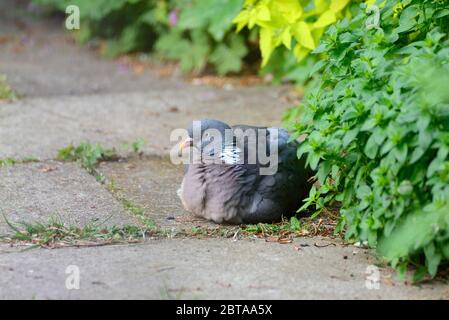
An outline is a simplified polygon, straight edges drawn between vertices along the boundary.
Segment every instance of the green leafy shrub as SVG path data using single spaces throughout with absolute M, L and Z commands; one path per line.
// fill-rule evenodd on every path
M 167 29 L 167 23 L 168 1 L 117 0 L 112 1 L 108 0 L 34 0 L 35 3 L 57 9 L 64 13 L 68 5 L 75 5 L 79 7 L 81 24 L 80 29 L 75 36 L 81 43 L 93 38 L 101 38 L 106 39 L 104 54 L 111 57 L 123 53 L 138 51 L 148 51 L 152 49 L 159 34 Z
M 155 52 L 163 59 L 179 61 L 182 71 L 199 73 L 210 70 L 222 75 L 241 71 L 245 62 L 256 67 L 260 61 L 260 48 L 262 55 L 262 75 L 269 74 L 274 77 L 274 82 L 289 81 L 303 83 L 308 80 L 309 70 L 315 60 L 307 54 L 315 48 L 324 30 L 338 18 L 352 15 L 355 7 L 350 0 L 310 0 L 306 1 L 290 0 L 213 0 L 209 1 L 197 0 L 157 0 L 153 1 L 137 0 L 32 0 L 36 3 L 64 12 L 68 4 L 76 5 L 80 8 L 81 28 L 75 34 L 80 43 L 92 39 L 104 39 L 101 53 L 111 57 L 130 52 Z M 240 31 L 245 25 L 249 29 Z M 298 59 L 303 61 L 298 65 Z
M 237 15 L 244 0 L 214 0 L 210 1 L 194 0 L 187 1 L 179 0 L 161 0 L 155 1 L 133 0 L 34 0 L 36 3 L 56 8 L 60 11 L 65 12 L 65 8 L 70 4 L 78 6 L 80 10 L 81 24 L 77 37 L 81 42 L 94 38 L 105 39 L 104 55 L 112 57 L 124 53 L 140 51 L 147 52 L 154 50 L 162 57 L 166 59 L 179 61 L 183 71 L 202 72 L 209 64 L 220 74 L 240 71 L 242 67 L 242 61 L 248 52 L 246 40 L 243 35 L 236 34 L 231 20 Z
M 156 51 L 162 58 L 179 61 L 181 68 L 184 72 L 193 71 L 198 73 L 203 71 L 209 64 L 218 74 L 222 75 L 232 72 L 239 72 L 242 68 L 243 59 L 248 53 L 247 42 L 244 36 L 236 34 L 231 20 L 238 14 L 244 0 L 215 0 L 211 1 L 193 0 L 191 1 L 178 1 L 173 5 L 168 17 L 169 28 L 161 35 L 156 44 Z
M 255 26 L 259 27 L 260 32 L 260 48 L 262 55 L 262 66 L 266 65 L 274 49 L 280 46 L 284 46 L 288 49 L 291 49 L 297 59 L 301 60 L 308 55 L 310 51 L 314 49 L 319 41 L 320 37 L 328 26 L 336 22 L 341 17 L 351 15 L 350 8 L 350 0 L 310 0 L 306 1 L 290 0 L 245 0 L 245 4 L 240 14 L 233 20 L 237 25 L 237 31 L 246 26 L 251 29 Z
M 447 89 L 449 81 L 449 2 L 440 0 L 405 0 L 384 2 L 380 5 L 380 25 L 367 28 L 367 18 L 373 18 L 366 13 L 364 4 L 361 13 L 351 20 L 344 19 L 328 29 L 314 53 L 327 57 L 315 65 L 314 70 L 322 70 L 322 76 L 316 88 L 308 94 L 303 104 L 290 113 L 289 118 L 297 135 L 306 134 L 307 138 L 298 149 L 298 156 L 306 155 L 308 166 L 315 170 L 319 186 L 313 187 L 302 209 L 309 208 L 319 212 L 329 204 L 341 203 L 340 220 L 337 231 L 346 230 L 345 238 L 368 242 L 372 246 L 378 245 L 379 252 L 402 271 L 409 262 L 424 266 L 417 270 L 415 279 L 421 278 L 427 272 L 434 277 L 439 265 L 449 260 L 449 93 Z
M 233 29 L 232 20 L 238 13 L 243 3 L 243 0 L 215 0 L 211 1 L 193 0 L 189 5 L 183 4 L 179 10 L 179 17 L 166 34 L 163 34 L 156 44 L 156 50 L 162 55 L 170 59 L 179 60 L 181 64 L 181 68 L 186 71 L 201 71 L 206 67 L 207 63 L 211 64 L 219 74 L 223 74 L 240 71 L 242 67 L 242 60 L 248 52 L 244 37 L 235 33 Z
M 316 61 L 322 57 L 318 55 L 310 55 L 311 51 L 316 48 L 324 31 L 342 17 L 350 17 L 357 13 L 359 0 L 339 0 L 335 1 L 327 0 L 308 0 L 304 1 L 292 0 L 246 0 L 240 13 L 234 20 L 238 30 L 247 27 L 253 34 L 257 34 L 260 39 L 259 44 L 262 57 L 262 64 L 261 75 L 272 77 L 274 83 L 290 82 L 302 85 L 310 85 L 312 78 L 310 72 Z M 374 0 L 366 0 L 365 3 L 370 3 Z

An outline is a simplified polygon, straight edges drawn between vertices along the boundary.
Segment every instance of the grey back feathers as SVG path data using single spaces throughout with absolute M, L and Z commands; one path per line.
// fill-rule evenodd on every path
M 187 165 L 184 178 L 180 189 L 179 194 L 185 209 L 200 217 L 219 223 L 252 223 L 277 221 L 283 216 L 288 216 L 294 213 L 301 205 L 302 201 L 307 195 L 310 187 L 308 180 L 311 176 L 311 172 L 305 169 L 304 162 L 296 158 L 297 141 L 288 142 L 289 136 L 286 130 L 275 128 L 266 128 L 266 141 L 274 141 L 274 129 L 278 129 L 276 140 L 278 151 L 277 171 L 271 175 L 260 175 L 260 168 L 265 165 L 257 158 L 255 163 L 248 161 L 248 148 L 252 148 L 246 140 L 235 135 L 232 144 L 224 144 L 218 153 L 215 149 L 215 156 L 223 161 L 214 163 L 206 162 Z M 235 130 L 258 129 L 254 127 L 241 125 L 231 127 L 220 121 L 207 119 L 201 121 L 201 130 L 212 129 L 222 130 L 229 129 Z M 269 142 L 266 149 L 268 155 L 270 153 Z M 196 147 L 204 148 L 204 143 Z M 189 127 L 189 135 L 193 134 Z M 258 136 L 256 141 L 261 140 Z M 244 157 L 243 161 L 239 157 Z

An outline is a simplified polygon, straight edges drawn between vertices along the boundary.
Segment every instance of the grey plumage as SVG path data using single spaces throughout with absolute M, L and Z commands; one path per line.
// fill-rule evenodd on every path
M 278 220 L 283 216 L 288 216 L 295 212 L 300 206 L 303 198 L 307 196 L 310 186 L 308 182 L 311 174 L 305 167 L 303 162 L 296 157 L 297 141 L 288 142 L 289 137 L 287 131 L 281 128 L 277 138 L 278 154 L 277 172 L 272 175 L 260 175 L 260 168 L 266 166 L 258 157 L 255 163 L 250 164 L 248 160 L 249 142 L 234 135 L 233 144 L 215 145 L 212 151 L 207 151 L 201 162 L 187 165 L 184 178 L 180 189 L 179 194 L 185 209 L 200 217 L 219 223 L 247 223 L 270 222 Z M 232 129 L 221 121 L 205 119 L 200 121 L 202 134 L 208 129 L 213 128 L 223 133 L 225 129 Z M 238 125 L 232 127 L 234 134 L 237 130 L 258 129 L 255 127 Z M 267 142 L 274 138 L 273 130 L 278 128 L 259 128 L 267 130 Z M 206 148 L 207 142 L 201 141 L 201 144 L 195 145 L 202 153 Z M 245 157 L 239 162 L 235 161 L 241 154 Z M 216 162 L 207 161 L 211 159 L 222 159 L 223 161 Z M 267 145 L 266 151 L 268 155 L 271 151 Z M 192 137 L 192 126 L 188 133 Z M 260 141 L 259 136 L 256 141 Z

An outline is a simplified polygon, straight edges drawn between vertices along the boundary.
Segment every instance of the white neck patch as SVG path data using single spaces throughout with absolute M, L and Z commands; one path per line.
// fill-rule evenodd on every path
M 226 145 L 222 150 L 220 158 L 225 164 L 232 165 L 238 164 L 240 160 L 240 157 L 241 149 L 232 145 Z

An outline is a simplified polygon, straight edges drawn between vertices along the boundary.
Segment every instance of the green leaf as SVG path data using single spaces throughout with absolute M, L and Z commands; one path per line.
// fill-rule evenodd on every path
M 440 10 L 435 13 L 434 17 L 437 18 L 441 18 L 445 17 L 449 15 L 449 9 L 447 8 Z
M 326 61 L 325 60 L 321 60 L 314 64 L 314 65 L 311 69 L 309 73 L 309 77 L 310 77 L 314 74 L 319 71 L 326 65 Z
M 323 185 L 325 182 L 326 177 L 327 177 L 331 170 L 332 165 L 331 161 L 323 161 L 320 165 L 317 174 L 318 181 Z
M 413 150 L 411 157 L 409 161 L 410 164 L 416 163 L 425 153 L 425 149 L 421 147 L 418 147 Z
M 300 231 L 301 229 L 301 224 L 299 220 L 295 217 L 294 216 L 290 218 L 290 229 L 293 231 Z
M 392 150 L 392 152 L 394 152 L 395 157 L 399 163 L 403 163 L 406 161 L 408 152 L 408 148 L 407 145 L 403 144 L 400 145 Z
M 400 15 L 399 26 L 395 31 L 395 32 L 399 33 L 408 31 L 414 28 L 417 24 L 416 18 L 419 12 L 419 8 L 418 5 L 413 5 L 405 8 Z
M 378 252 L 389 260 L 400 258 L 416 252 L 417 249 L 423 247 L 427 252 L 426 257 L 428 270 L 431 275 L 435 273 L 436 267 L 440 263 L 441 255 L 436 253 L 434 249 L 430 243 L 437 231 L 436 226 L 443 228 L 447 228 L 448 221 L 444 220 L 449 209 L 449 204 L 439 207 L 433 204 L 430 204 L 423 209 L 419 209 L 413 212 L 408 213 L 406 217 L 400 221 L 399 225 L 395 229 L 390 236 L 382 237 L 378 246 Z
M 364 198 L 372 193 L 371 189 L 368 185 L 364 184 L 357 188 L 357 193 L 356 191 L 357 196 L 359 199 L 363 199 Z
M 412 183 L 408 180 L 403 180 L 405 181 L 402 181 L 398 188 L 398 190 L 399 194 L 404 195 L 410 195 L 413 191 L 413 187 Z
M 312 170 L 316 170 L 316 169 L 318 165 L 319 160 L 320 162 L 320 155 L 316 153 L 309 153 L 308 158 L 307 157 L 309 165 Z
M 244 43 L 242 38 L 238 35 L 232 35 L 229 47 L 223 43 L 218 45 L 214 50 L 210 56 L 209 59 L 214 65 L 217 71 L 221 76 L 230 72 L 237 72 L 241 70 L 242 63 L 242 59 L 247 53 L 247 49 Z
M 209 22 L 210 24 L 208 28 L 209 33 L 212 35 L 215 41 L 222 41 L 226 32 L 230 30 L 232 26 L 232 21 L 242 7 L 243 0 L 228 0 L 216 1 L 211 2 L 216 4 L 213 6 L 214 10 L 213 15 L 210 17 Z M 211 3 L 206 1 L 198 1 L 204 3 Z
M 376 120 L 374 118 L 370 118 L 365 121 L 360 130 L 363 131 L 369 131 L 373 129 L 376 125 Z
M 424 251 L 426 259 L 427 270 L 429 274 L 433 277 L 435 276 L 442 257 L 440 253 L 436 252 L 436 251 L 434 243 L 430 243 L 430 244 L 425 247 L 424 246 Z
M 359 132 L 359 129 L 357 128 L 347 131 L 343 139 L 343 147 L 347 147 L 350 143 L 354 141 L 354 140 L 357 136 Z
M 368 158 L 373 159 L 376 157 L 379 147 L 375 140 L 375 136 L 373 133 L 367 141 L 365 146 L 364 151 L 365 154 Z
M 413 277 L 412 281 L 414 282 L 418 282 L 422 280 L 423 280 L 427 273 L 427 271 L 426 267 L 422 266 L 419 266 L 415 271 L 413 275 Z

